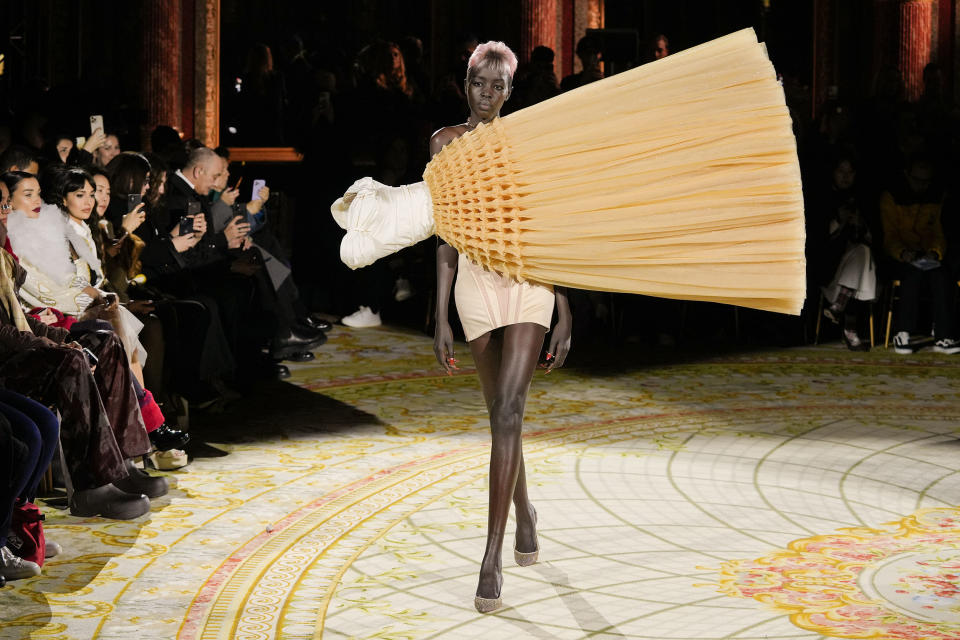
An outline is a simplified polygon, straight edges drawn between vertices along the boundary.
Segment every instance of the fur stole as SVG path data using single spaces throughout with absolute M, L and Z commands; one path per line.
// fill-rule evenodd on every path
M 29 218 L 21 211 L 11 211 L 7 221 L 7 229 L 13 251 L 23 260 L 41 270 L 54 281 L 67 284 L 77 276 L 77 269 L 71 258 L 69 243 L 67 237 L 67 221 L 60 208 L 54 205 L 44 204 L 41 208 L 39 217 L 35 219 Z

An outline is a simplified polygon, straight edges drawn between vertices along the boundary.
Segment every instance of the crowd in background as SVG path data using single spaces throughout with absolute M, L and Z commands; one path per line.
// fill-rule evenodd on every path
M 60 551 L 56 542 L 34 538 L 38 485 L 55 456 L 75 515 L 126 519 L 141 516 L 168 487 L 165 479 L 139 467 L 143 461 L 165 470 L 186 466 L 185 406 L 201 409 L 233 399 L 259 380 L 290 375 L 283 361 L 309 361 L 331 326 L 311 310 L 334 311 L 348 327 L 379 326 L 385 311 L 398 321 L 430 324 L 436 247 L 428 241 L 351 275 L 338 261 L 340 233 L 327 214 L 328 206 L 354 179 L 368 175 L 389 186 L 418 181 L 426 163 L 429 135 L 438 128 L 463 122 L 468 112 L 463 84 L 466 61 L 479 39 L 466 33 L 437 77 L 428 76 L 422 43 L 415 37 L 374 41 L 353 55 L 335 51 L 307 51 L 297 36 L 282 44 L 277 66 L 269 45 L 253 45 L 243 71 L 224 93 L 223 146 L 213 150 L 167 126 L 157 126 L 140 145 L 123 122 L 96 124 L 91 132 L 65 130 L 57 120 L 34 111 L 14 114 L 0 128 L 0 303 L 0 471 L 0 577 L 9 579 L 38 574 L 44 558 Z M 939 68 L 929 65 L 922 99 L 907 103 L 897 70 L 884 70 L 873 98 L 854 104 L 835 94 L 811 121 L 807 93 L 795 79 L 783 79 L 794 119 L 806 195 L 809 294 L 804 318 L 798 321 L 757 313 L 751 330 L 796 342 L 817 314 L 836 324 L 849 349 L 869 349 L 866 320 L 897 284 L 893 332 L 896 353 L 910 353 L 928 346 L 946 355 L 960 352 L 956 318 L 960 255 L 960 196 L 954 187 L 960 166 L 960 112 L 944 90 Z M 579 338 L 601 335 L 668 346 L 683 338 L 684 317 L 724 317 L 723 306 L 587 292 L 571 292 Z M 578 73 L 558 78 L 552 49 L 537 46 L 517 71 L 505 114 L 603 78 L 603 44 L 588 36 L 577 43 Z M 285 171 L 284 188 L 294 204 L 294 233 L 284 238 L 272 222 L 278 200 L 275 186 L 261 184 L 244 199 L 231 170 L 228 146 L 289 146 L 304 152 L 304 162 Z M 648 60 L 669 55 L 669 39 L 659 34 L 647 49 Z M 708 333 L 713 330 L 701 321 L 691 329 Z M 710 313 L 688 313 L 691 304 Z

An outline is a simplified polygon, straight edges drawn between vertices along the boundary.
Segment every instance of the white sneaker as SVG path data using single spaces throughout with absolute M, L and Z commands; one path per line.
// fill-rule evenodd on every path
M 6 580 L 15 580 L 38 576 L 41 572 L 40 566 L 33 562 L 21 559 L 12 553 L 8 547 L 4 546 L 0 548 L 0 572 Z
M 345 326 L 357 328 L 366 328 L 380 326 L 382 323 L 379 313 L 373 313 L 368 306 L 361 306 L 356 312 L 342 318 L 341 321 Z
M 896 334 L 893 341 L 894 351 L 899 354 L 910 354 L 914 353 L 914 349 L 910 344 L 910 338 L 909 333 L 905 331 L 901 331 Z
M 949 338 L 944 338 L 935 342 L 933 349 L 935 352 L 947 354 L 953 354 L 960 353 L 960 340 L 957 340 Z
M 413 294 L 412 289 L 408 280 L 404 278 L 398 278 L 395 283 L 394 294 L 395 301 L 402 302 L 407 300 L 412 297 Z

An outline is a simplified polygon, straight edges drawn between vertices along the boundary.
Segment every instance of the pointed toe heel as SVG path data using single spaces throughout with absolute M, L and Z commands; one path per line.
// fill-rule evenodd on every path
M 499 609 L 502 607 L 502 597 L 492 598 L 483 598 L 476 595 L 474 602 L 476 610 L 480 613 L 490 613 Z

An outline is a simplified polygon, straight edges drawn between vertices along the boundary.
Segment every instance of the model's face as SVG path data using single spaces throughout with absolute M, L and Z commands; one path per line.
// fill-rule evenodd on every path
M 67 193 L 63 204 L 71 218 L 80 221 L 84 221 L 88 219 L 96 205 L 95 196 L 95 190 L 89 183 L 84 182 L 83 186 L 78 190 Z
M 69 154 L 73 148 L 74 144 L 72 140 L 64 138 L 57 141 L 56 148 L 59 157 L 62 162 L 66 163 Z
M 94 180 L 96 184 L 96 189 L 95 193 L 97 212 L 101 217 L 104 216 L 109 204 L 111 192 L 109 181 L 104 175 L 95 175 Z
M 42 203 L 39 184 L 36 178 L 28 178 L 19 182 L 10 197 L 11 210 L 24 212 L 28 218 L 35 218 L 39 217 L 40 210 Z
M 105 166 L 115 157 L 121 152 L 118 138 L 114 135 L 107 135 L 103 144 L 99 148 L 99 152 L 101 164 Z
M 483 121 L 488 121 L 497 116 L 504 103 L 509 97 L 511 90 L 510 80 L 507 76 L 499 74 L 487 66 L 481 66 L 470 71 L 465 82 L 465 88 L 471 113 Z
M 5 227 L 7 218 L 11 209 L 9 190 L 4 182 L 0 181 L 0 221 Z

